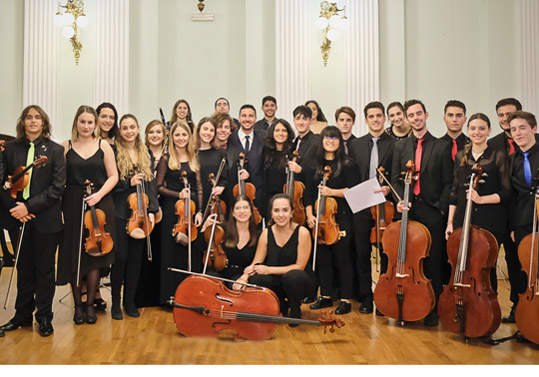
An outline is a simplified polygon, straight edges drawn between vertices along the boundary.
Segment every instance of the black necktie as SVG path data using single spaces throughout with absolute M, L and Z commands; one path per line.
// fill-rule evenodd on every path
M 250 142 L 249 140 L 250 136 L 245 136 L 245 149 L 248 153 L 250 149 Z

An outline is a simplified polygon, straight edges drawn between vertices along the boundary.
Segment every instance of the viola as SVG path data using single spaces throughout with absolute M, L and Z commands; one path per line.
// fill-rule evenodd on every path
M 370 239 L 371 243 L 375 244 L 379 247 L 383 233 L 389 224 L 393 221 L 394 215 L 394 207 L 392 202 L 386 201 L 386 202 L 379 204 L 375 206 L 371 207 L 371 214 L 375 220 L 375 224 L 371 230 Z M 383 177 L 385 173 L 385 169 L 382 167 L 377 168 L 378 175 L 378 179 L 381 186 L 384 182 Z
M 146 238 L 148 259 L 150 262 L 152 259 L 151 245 L 149 236 L 153 229 L 154 225 L 150 220 L 148 214 L 149 199 L 145 191 L 143 182 L 136 185 L 136 192 L 129 195 L 128 198 L 128 203 L 132 212 L 126 226 L 127 233 L 132 237 L 136 239 L 142 239 Z
M 429 231 L 423 224 L 408 219 L 408 211 L 402 211 L 402 221 L 395 221 L 387 227 L 382 238 L 383 252 L 388 256 L 388 267 L 387 272 L 381 275 L 374 291 L 374 300 L 377 308 L 388 317 L 397 319 L 402 326 L 405 321 L 416 321 L 424 318 L 431 312 L 435 304 L 435 296 L 430 279 L 426 278 L 423 272 L 423 261 L 428 255 L 431 243 L 431 237 Z M 412 161 L 408 161 L 405 175 L 404 204 L 405 209 L 409 206 L 409 199 L 410 185 L 414 175 L 414 165 Z
M 491 287 L 490 280 L 490 270 L 494 268 L 498 255 L 498 245 L 494 236 L 487 230 L 471 225 L 471 219 L 473 203 L 470 196 L 467 201 L 463 227 L 455 230 L 449 237 L 447 243 L 447 252 L 449 261 L 452 266 L 452 277 L 449 284 L 445 286 L 438 302 L 438 310 L 440 321 L 445 328 L 454 333 L 463 335 L 468 338 L 486 336 L 495 332 L 501 323 L 501 312 L 496 293 Z M 483 173 L 483 168 L 478 164 L 474 164 L 468 186 L 476 190 Z
M 515 321 L 520 333 L 529 340 L 534 343 L 539 344 L 539 271 L 538 267 L 539 263 L 538 238 L 537 225 L 537 215 L 539 208 L 539 200 L 535 199 L 533 229 L 532 233 L 524 237 L 520 243 L 518 249 L 519 258 L 522 266 L 522 270 L 526 273 L 527 277 L 526 289 L 523 293 L 519 294 L 519 300 L 515 312 Z M 539 192 L 539 187 L 536 191 L 536 199 Z
M 23 191 L 29 182 L 30 176 L 29 170 L 34 167 L 38 167 L 45 164 L 49 158 L 45 156 L 40 156 L 35 158 L 31 164 L 27 166 L 20 166 L 16 168 L 13 175 L 8 177 L 3 189 L 9 190 L 12 198 L 16 199 L 18 192 Z
M 90 234 L 85 241 L 85 249 L 88 254 L 95 257 L 104 255 L 108 253 L 112 250 L 114 244 L 110 234 L 105 231 L 106 219 L 106 214 L 100 209 L 94 207 L 96 206 L 90 206 L 90 209 L 85 212 L 84 217 L 84 225 Z M 87 180 L 85 183 L 86 189 L 86 196 L 90 196 L 93 192 L 93 183 Z
M 344 325 L 344 321 L 324 316 L 317 320 L 307 320 L 283 317 L 280 312 L 279 298 L 271 290 L 264 288 L 253 288 L 247 287 L 242 291 L 233 291 L 227 288 L 223 282 L 209 277 L 193 275 L 186 278 L 178 287 L 175 293 L 175 297 L 168 302 L 173 308 L 174 321 L 179 332 L 186 336 L 216 337 L 230 335 L 236 340 L 241 339 L 260 341 L 269 339 L 274 333 L 279 323 L 302 324 L 330 327 L 330 332 L 335 332 L 334 327 L 340 328 Z
M 303 183 L 295 180 L 295 173 L 291 171 L 287 168 L 287 180 L 283 188 L 283 192 L 289 196 L 293 201 L 293 212 L 292 217 L 293 221 L 301 225 L 305 224 L 306 218 L 305 209 L 303 203 L 303 194 L 305 187 Z M 294 151 L 292 161 L 295 162 L 297 161 L 299 155 L 298 151 Z
M 238 184 L 235 185 L 233 189 L 233 194 L 235 198 L 239 195 L 246 195 L 251 201 L 253 209 L 253 214 L 255 221 L 257 225 L 261 222 L 262 218 L 259 211 L 254 204 L 254 200 L 256 197 L 256 189 L 254 185 L 240 178 L 240 171 L 244 169 L 245 159 L 244 153 L 239 153 L 238 170 Z

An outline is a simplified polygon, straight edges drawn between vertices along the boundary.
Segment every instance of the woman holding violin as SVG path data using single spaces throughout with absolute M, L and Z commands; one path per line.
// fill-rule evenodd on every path
M 307 185 L 304 196 L 305 201 L 308 227 L 315 230 L 318 224 L 318 237 L 315 233 L 313 238 L 317 238 L 318 244 L 313 246 L 319 255 L 312 254 L 316 259 L 315 268 L 318 272 L 320 284 L 320 296 L 316 302 L 311 305 L 311 309 L 319 309 L 333 306 L 331 297 L 336 294 L 336 288 L 340 289 L 341 297 L 341 302 L 334 314 L 345 314 L 351 311 L 351 300 L 354 295 L 354 283 L 351 253 L 352 231 L 352 213 L 344 197 L 344 192 L 359 183 L 359 178 L 357 166 L 345 153 L 341 134 L 338 128 L 334 126 L 328 126 L 321 131 L 320 146 L 317 150 L 313 162 L 315 166 L 307 175 Z M 334 283 L 334 269 L 338 270 L 338 287 Z M 326 210 L 316 211 L 315 206 L 317 196 L 321 199 L 316 207 Z M 333 240 L 328 239 L 334 235 Z
M 135 303 L 138 308 L 143 307 L 150 307 L 159 305 L 160 276 L 161 262 L 161 223 L 159 220 L 160 214 L 163 215 L 161 210 L 156 215 L 156 223 L 150 235 L 150 241 L 153 256 L 151 262 L 146 256 L 142 256 L 142 263 L 140 276 L 136 292 Z M 164 125 L 160 120 L 154 119 L 148 123 L 145 129 L 145 144 L 153 157 L 152 162 L 152 173 L 156 178 L 156 168 L 159 161 L 163 154 L 166 153 L 166 129 Z M 158 195 L 159 206 L 162 207 L 162 198 Z
M 75 116 L 72 129 L 72 139 L 64 142 L 66 165 L 66 187 L 62 202 L 65 226 L 63 238 L 59 248 L 57 285 L 71 284 L 75 305 L 74 322 L 78 325 L 85 323 L 94 324 L 97 320 L 94 307 L 95 295 L 99 286 L 100 270 L 109 268 L 114 260 L 114 252 L 100 253 L 92 255 L 86 252 L 84 242 L 81 244 L 81 213 L 83 209 L 83 201 L 88 209 L 93 206 L 103 211 L 106 217 L 106 224 L 102 224 L 106 233 L 112 234 L 115 239 L 114 218 L 114 204 L 110 193 L 119 180 L 115 162 L 114 152 L 111 146 L 99 138 L 99 128 L 97 124 L 98 113 L 90 106 L 80 106 Z M 88 297 L 85 314 L 82 305 L 82 279 L 87 281 Z M 90 181 L 94 186 L 94 191 L 90 196 L 85 196 L 86 191 L 85 182 Z M 83 233 L 82 237 L 83 241 L 90 235 L 87 228 Z
M 226 256 L 227 261 L 226 266 L 222 271 L 216 271 L 215 268 L 208 268 L 208 274 L 234 280 L 238 279 L 243 273 L 243 271 L 251 262 L 254 258 L 260 231 L 254 220 L 253 213 L 252 204 L 248 197 L 239 194 L 235 199 L 232 205 L 229 221 L 220 225 L 224 228 L 224 237 L 221 238 L 221 247 Z M 211 228 L 217 215 L 213 214 L 207 219 L 201 229 L 201 233 L 208 232 Z
M 160 303 L 164 304 L 173 296 L 176 289 L 185 276 L 169 271 L 168 267 L 174 267 L 186 270 L 191 262 L 195 271 L 200 271 L 202 257 L 201 253 L 192 254 L 189 262 L 189 245 L 183 245 L 175 241 L 181 236 L 185 239 L 189 237 L 187 228 L 183 235 L 173 234 L 174 224 L 190 222 L 198 228 L 202 222 L 202 186 L 200 172 L 200 164 L 196 155 L 195 144 L 189 127 L 184 121 L 173 124 L 168 137 L 168 153 L 162 157 L 157 167 L 157 183 L 158 191 L 163 199 L 163 218 L 162 222 L 161 271 Z M 194 201 L 191 210 L 197 214 L 190 219 L 184 219 L 186 211 L 177 212 L 176 207 L 179 201 L 190 200 Z M 187 188 L 181 174 L 185 172 L 185 179 L 189 185 Z M 200 248 L 191 248 L 196 252 Z M 193 241 L 189 240 L 184 243 Z
M 259 240 L 255 256 L 251 264 L 245 268 L 243 275 L 236 280 L 242 283 L 248 282 L 271 289 L 278 296 L 280 303 L 281 314 L 294 318 L 301 318 L 301 300 L 305 297 L 312 295 L 315 288 L 314 282 L 304 270 L 308 262 L 311 250 L 311 238 L 308 230 L 292 221 L 292 199 L 285 194 L 281 193 L 272 197 L 268 206 L 271 218 L 266 229 L 262 233 Z M 238 290 L 246 286 L 239 284 L 234 284 L 233 289 Z
M 155 181 L 152 170 L 152 157 L 140 136 L 140 127 L 135 116 L 131 114 L 127 114 L 121 117 L 119 133 L 116 139 L 116 163 L 119 175 L 119 181 L 113 192 L 115 207 L 115 217 L 117 233 L 116 241 L 115 258 L 111 273 L 112 303 L 111 314 L 113 319 L 119 320 L 123 319 L 121 292 L 124 283 L 124 295 L 123 304 L 126 314 L 132 317 L 139 317 L 140 314 L 135 303 L 135 296 L 141 269 L 142 257 L 151 245 L 147 240 L 149 228 L 155 223 L 155 214 L 159 209 Z M 138 238 L 138 234 L 141 229 L 130 229 L 134 223 L 144 223 L 142 229 L 145 234 L 145 238 Z M 146 195 L 137 195 L 143 187 Z M 139 221 L 133 222 L 133 217 Z
M 454 178 L 449 200 L 450 205 L 446 230 L 446 240 L 455 229 L 462 227 L 468 196 L 470 196 L 473 203 L 473 211 L 470 223 L 488 231 L 493 234 L 499 245 L 508 220 L 505 205 L 509 201 L 511 190 L 509 168 L 506 158 L 500 153 L 487 144 L 487 139 L 491 132 L 490 120 L 485 114 L 477 113 L 470 117 L 467 127 L 470 141 L 463 150 L 458 152 L 455 158 L 454 171 Z M 473 165 L 477 163 L 481 165 L 483 173 L 477 189 L 469 188 L 468 185 Z M 490 276 L 491 287 L 496 291 L 497 286 L 496 269 L 492 268 Z

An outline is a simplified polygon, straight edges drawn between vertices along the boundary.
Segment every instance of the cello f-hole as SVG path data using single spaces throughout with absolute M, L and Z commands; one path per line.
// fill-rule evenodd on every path
M 233 302 L 231 300 L 224 298 L 219 295 L 219 293 L 216 293 L 215 296 L 216 299 L 220 301 L 228 303 L 231 307 L 233 306 Z

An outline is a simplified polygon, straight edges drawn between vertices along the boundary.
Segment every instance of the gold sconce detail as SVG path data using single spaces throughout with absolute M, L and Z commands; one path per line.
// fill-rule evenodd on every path
M 338 9 L 337 4 L 338 3 L 323 1 L 320 3 L 321 9 L 320 15 L 316 23 L 318 27 L 323 31 L 323 38 L 321 48 L 322 57 L 324 62 L 324 66 L 327 66 L 327 63 L 331 49 L 331 43 L 337 40 L 340 34 L 338 30 L 347 30 L 349 27 L 349 20 L 346 16 L 344 5 L 342 9 Z M 342 11 L 342 17 L 339 15 Z
M 78 65 L 80 56 L 80 52 L 82 49 L 82 44 L 80 40 L 79 29 L 88 26 L 88 19 L 84 12 L 84 5 L 82 0 L 67 0 L 66 5 L 62 5 L 58 1 L 58 10 L 54 18 L 54 24 L 62 28 L 62 35 L 71 41 L 76 64 Z M 64 9 L 63 14 L 60 9 L 60 8 Z

